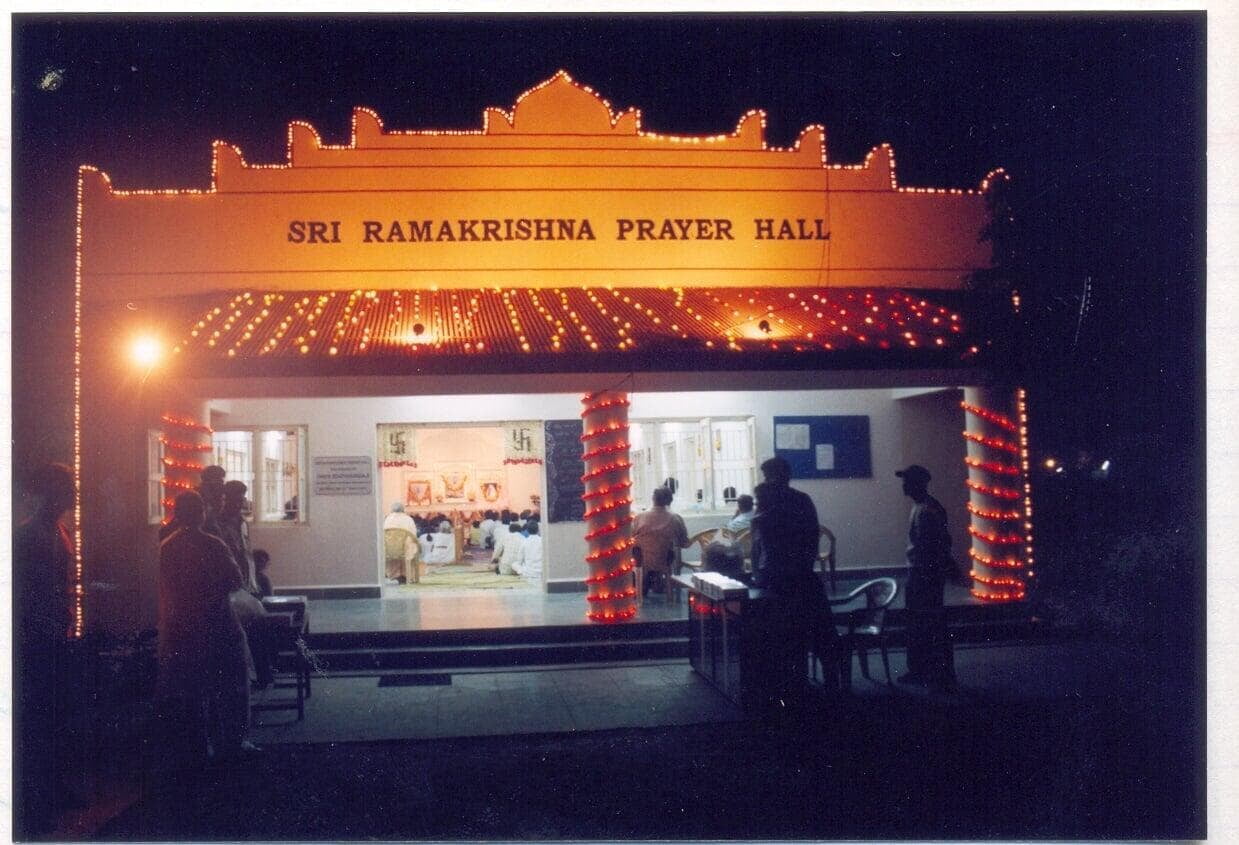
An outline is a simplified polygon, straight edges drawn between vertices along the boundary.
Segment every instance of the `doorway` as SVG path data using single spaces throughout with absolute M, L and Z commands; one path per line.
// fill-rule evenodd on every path
M 380 577 L 384 598 L 410 598 L 431 593 L 513 591 L 539 591 L 543 590 L 545 550 L 541 529 L 541 507 L 546 479 L 543 464 L 509 459 L 505 439 L 512 434 L 504 424 L 460 423 L 420 424 L 385 423 L 378 426 L 378 504 L 384 537 L 378 542 Z M 389 559 L 388 543 L 401 543 L 399 537 L 388 537 L 388 528 L 414 525 L 417 545 L 408 544 L 405 554 L 416 559 L 415 570 Z M 520 540 L 503 540 L 508 533 L 520 534 Z

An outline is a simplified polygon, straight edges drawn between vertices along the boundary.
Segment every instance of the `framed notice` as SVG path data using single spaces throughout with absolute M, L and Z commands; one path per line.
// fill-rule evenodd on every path
M 787 460 L 792 469 L 792 478 L 799 479 L 821 478 L 872 478 L 869 417 L 861 415 L 842 416 L 816 416 L 774 417 L 774 453 Z
M 373 477 L 374 459 L 368 456 L 316 456 L 311 459 L 312 494 L 318 496 L 371 495 L 373 487 Z

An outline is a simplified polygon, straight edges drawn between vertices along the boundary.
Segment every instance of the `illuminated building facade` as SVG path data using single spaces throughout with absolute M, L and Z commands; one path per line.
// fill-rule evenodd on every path
M 488 108 L 477 131 L 393 131 L 368 109 L 355 109 L 348 144 L 326 145 L 311 125 L 291 123 L 285 164 L 255 166 L 227 142 L 214 143 L 210 187 L 201 191 L 116 189 L 102 170 L 83 166 L 79 182 L 76 381 L 81 583 L 107 579 L 123 588 L 92 611 L 109 624 L 140 623 L 153 613 L 155 530 L 175 492 L 195 486 L 198 469 L 226 448 L 211 432 L 249 432 L 250 483 L 262 507 L 253 534 L 282 566 L 277 582 L 291 590 L 324 595 L 378 595 L 383 588 L 380 521 L 392 486 L 417 499 L 419 462 L 387 454 L 381 433 L 393 427 L 476 425 L 536 430 L 530 457 L 442 461 L 476 485 L 456 499 L 433 477 L 423 482 L 432 507 L 479 505 L 503 486 L 526 484 L 547 507 L 568 488 L 545 464 L 581 465 L 581 508 L 546 514 L 547 563 L 540 589 L 587 589 L 591 617 L 624 618 L 634 598 L 621 585 L 628 513 L 671 465 L 692 477 L 679 497 L 700 527 L 718 522 L 765 456 L 804 451 L 804 483 L 839 538 L 843 570 L 900 566 L 907 512 L 892 470 L 911 461 L 929 466 L 974 568 L 974 596 L 995 602 L 1022 598 L 1033 570 L 1025 397 L 984 388 L 979 362 L 985 327 L 970 325 L 965 279 L 988 264 L 986 192 L 995 173 L 974 189 L 902 187 L 891 148 L 879 145 L 858 165 L 828 161 L 825 129 L 810 125 L 786 150 L 767 145 L 762 112 L 744 114 L 732 133 L 690 138 L 646 131 L 638 110 L 620 111 L 562 72 L 520 96 L 510 111 Z M 316 479 L 328 466 L 347 467 L 357 484 Z M 581 425 L 574 455 L 565 456 L 563 420 Z M 846 419 L 864 419 L 863 451 L 854 432 L 834 442 Z M 623 467 L 624 476 L 585 478 L 604 459 Z M 618 418 L 597 397 L 627 401 Z M 528 465 L 529 477 L 500 474 Z

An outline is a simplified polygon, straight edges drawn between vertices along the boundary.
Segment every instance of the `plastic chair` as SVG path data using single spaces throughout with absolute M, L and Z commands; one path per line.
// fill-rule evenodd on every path
M 406 583 L 420 583 L 420 545 L 414 536 L 404 529 L 398 528 L 389 528 L 384 530 L 385 559 L 388 563 L 398 561 L 402 567 L 405 577 Z
M 830 605 L 846 605 L 864 596 L 865 606 L 846 612 L 847 633 L 843 636 L 843 643 L 848 654 L 847 671 L 844 678 L 846 684 L 850 686 L 850 655 L 853 650 L 859 656 L 862 674 L 867 679 L 871 679 L 867 656 L 868 648 L 876 647 L 881 655 L 888 685 L 892 683 L 885 626 L 885 614 L 898 592 L 898 582 L 893 578 L 886 577 L 871 580 L 859 586 L 844 596 L 830 600 Z
M 651 572 L 662 572 L 666 598 L 669 603 L 675 601 L 678 597 L 678 592 L 672 580 L 672 571 L 674 566 L 675 554 L 674 548 L 668 548 L 661 563 L 657 561 L 657 554 L 646 556 L 642 547 L 639 543 L 632 547 L 632 556 L 636 566 L 634 570 L 635 577 L 634 581 L 639 602 L 644 599 L 645 589 L 645 580 Z
M 746 529 L 737 533 L 733 533 L 727 529 L 723 529 L 722 534 L 729 539 L 739 544 L 743 553 L 745 571 L 752 571 L 752 547 L 753 539 L 751 529 Z
M 817 557 L 817 561 L 823 574 L 828 575 L 830 592 L 833 592 L 836 586 L 836 538 L 832 531 L 824 526 L 819 525 L 819 553 Z M 821 549 L 824 544 L 825 550 Z
M 706 554 L 706 547 L 721 534 L 725 534 L 725 529 L 714 528 L 702 531 L 690 537 L 690 545 L 697 545 L 700 553 L 698 561 L 681 561 L 682 566 L 701 572 L 705 569 Z

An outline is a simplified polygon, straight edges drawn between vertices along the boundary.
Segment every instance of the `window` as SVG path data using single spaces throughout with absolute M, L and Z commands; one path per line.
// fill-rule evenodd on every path
M 163 501 L 165 497 L 163 485 L 163 471 L 164 445 L 160 438 L 160 430 L 150 429 L 148 433 L 148 523 L 153 525 L 162 523 L 164 516 Z
M 288 428 L 218 431 L 213 435 L 214 461 L 225 469 L 229 480 L 240 480 L 246 484 L 256 520 L 266 522 L 305 522 L 304 500 L 305 428 L 301 426 Z
M 727 511 L 740 493 L 752 493 L 756 475 L 753 424 L 752 418 L 724 419 L 706 419 L 697 420 L 632 421 L 630 432 L 633 491 L 636 507 L 641 510 L 648 509 L 654 487 L 670 486 L 675 494 L 675 509 L 682 511 L 693 510 L 707 512 Z

